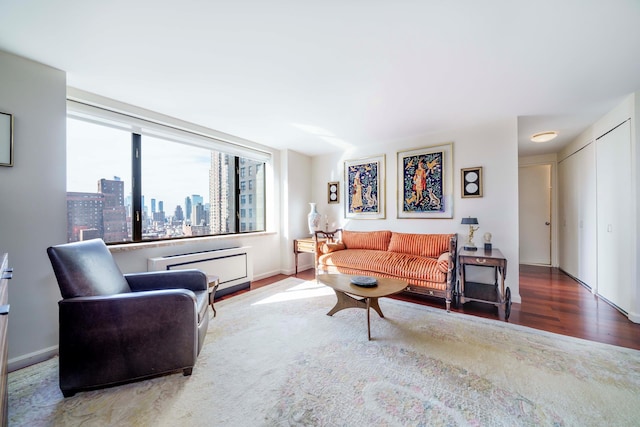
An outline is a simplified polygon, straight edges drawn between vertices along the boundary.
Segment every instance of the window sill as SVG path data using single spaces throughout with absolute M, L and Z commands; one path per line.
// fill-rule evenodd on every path
M 197 237 L 184 239 L 165 240 L 157 241 L 150 241 L 131 243 L 109 245 L 108 248 L 113 253 L 118 253 L 153 248 L 163 247 L 182 246 L 197 243 L 233 241 L 242 238 L 242 239 L 269 236 L 278 234 L 275 232 L 264 231 L 266 232 L 246 233 L 212 236 Z

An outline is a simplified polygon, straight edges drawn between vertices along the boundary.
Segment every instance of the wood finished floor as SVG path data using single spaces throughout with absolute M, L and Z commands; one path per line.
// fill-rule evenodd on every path
M 509 322 L 516 324 L 556 333 L 640 350 L 640 325 L 629 321 L 624 315 L 557 268 L 520 265 L 520 292 L 523 304 L 512 304 Z M 505 320 L 503 310 L 493 305 L 475 302 L 469 302 L 451 309 L 455 311 L 482 317 Z M 395 298 L 444 309 L 444 300 L 412 295 L 402 293 Z M 292 276 L 277 275 L 254 282 L 250 285 L 253 290 Z M 298 273 L 298 278 L 309 280 L 314 278 L 313 268 Z M 245 290 L 220 298 L 224 299 L 249 291 Z

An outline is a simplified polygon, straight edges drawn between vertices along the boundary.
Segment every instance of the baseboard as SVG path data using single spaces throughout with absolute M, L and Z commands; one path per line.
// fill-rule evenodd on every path
M 267 278 L 280 274 L 288 274 L 280 270 L 274 270 L 276 271 L 272 271 L 261 274 L 258 275 L 254 274 L 253 279 L 253 281 L 261 280 Z M 293 274 L 293 269 L 292 272 L 289 274 Z
M 8 361 L 7 368 L 8 372 L 12 372 L 34 364 L 42 362 L 51 358 L 58 355 L 58 345 L 47 348 L 11 359 Z

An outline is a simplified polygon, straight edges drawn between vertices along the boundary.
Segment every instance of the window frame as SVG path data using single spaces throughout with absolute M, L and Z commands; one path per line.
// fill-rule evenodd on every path
M 231 141 L 215 138 L 220 132 L 209 130 L 213 135 L 204 135 L 196 124 L 193 129 L 184 129 L 100 107 L 69 98 L 67 102 L 67 118 L 85 121 L 104 126 L 117 128 L 131 133 L 131 166 L 132 170 L 131 197 L 131 241 L 106 242 L 113 245 L 166 241 L 178 241 L 184 239 L 253 233 L 267 231 L 267 206 L 268 202 L 266 166 L 271 165 L 272 153 L 255 143 L 225 134 Z M 152 238 L 143 238 L 142 174 L 143 138 L 146 135 L 167 140 L 174 143 L 190 145 L 232 156 L 234 160 L 234 188 L 228 188 L 234 195 L 234 213 L 229 216 L 234 219 L 234 232 L 191 236 Z M 264 167 L 262 207 L 263 218 L 256 218 L 256 228 L 260 223 L 265 224 L 258 230 L 242 230 L 240 215 L 241 203 L 240 172 L 239 163 L 244 164 L 246 160 L 256 161 L 256 170 Z M 141 121 L 144 125 L 144 130 L 140 125 Z

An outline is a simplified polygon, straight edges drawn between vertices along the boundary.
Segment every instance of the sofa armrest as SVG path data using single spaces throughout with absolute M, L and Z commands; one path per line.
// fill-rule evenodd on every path
M 193 269 L 187 270 L 169 270 L 139 273 L 125 274 L 124 276 L 133 292 L 167 289 L 187 289 L 195 292 L 200 291 L 208 290 L 208 282 L 207 275 L 200 270 Z
M 453 256 L 449 252 L 445 252 L 440 255 L 437 260 L 437 267 L 441 272 L 446 273 L 447 273 L 453 270 L 454 266 L 453 260 Z
M 342 243 L 325 243 L 321 245 L 320 250 L 322 254 L 325 254 L 337 251 L 346 249 L 346 246 Z
M 345 249 L 345 245 L 341 243 L 341 237 L 342 229 L 337 229 L 333 231 L 321 231 L 319 230 L 314 233 L 316 243 L 315 248 L 315 264 L 317 267 L 319 257 L 324 254 L 332 252 L 338 250 Z

